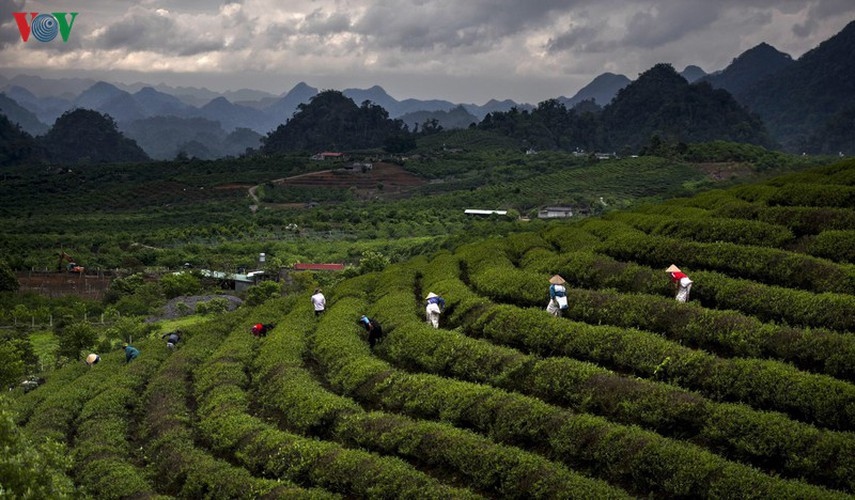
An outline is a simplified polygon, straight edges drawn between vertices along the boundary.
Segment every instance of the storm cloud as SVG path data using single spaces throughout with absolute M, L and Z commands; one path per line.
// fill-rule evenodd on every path
M 533 3 L 514 0 L 295 0 L 285 3 L 272 0 L 140 0 L 131 4 L 109 0 L 33 0 L 0 2 L 0 64 L 6 77 L 10 72 L 54 76 L 61 74 L 134 75 L 134 79 L 145 81 L 147 75 L 157 71 L 158 81 L 180 80 L 184 85 L 200 74 L 197 85 L 219 90 L 247 87 L 282 93 L 301 80 L 324 89 L 380 84 L 396 97 L 443 98 L 459 102 L 482 102 L 493 98 L 532 102 L 573 93 L 602 72 L 623 73 L 631 78 L 660 62 L 670 63 L 679 70 L 692 63 L 709 72 L 724 68 L 734 57 L 763 41 L 796 58 L 836 33 L 855 18 L 855 4 L 849 0 L 723 0 L 715 3 L 702 0 L 541 0 Z M 22 43 L 11 12 L 24 11 L 80 11 L 68 43 Z

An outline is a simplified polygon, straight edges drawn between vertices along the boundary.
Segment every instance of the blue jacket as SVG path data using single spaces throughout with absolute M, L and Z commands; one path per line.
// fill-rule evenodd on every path
M 139 351 L 135 348 L 131 346 L 127 346 L 125 347 L 126 357 L 126 363 L 127 363 L 139 356 Z
M 432 297 L 428 299 L 427 298 L 426 305 L 434 303 L 439 305 L 440 310 L 444 310 L 445 306 L 445 302 L 443 298 L 439 296 L 435 296 L 437 297 Z
M 566 296 L 566 289 L 564 285 L 559 285 L 551 284 L 549 288 L 550 299 L 557 297 L 562 297 Z M 556 286 L 562 287 L 560 289 L 556 289 Z

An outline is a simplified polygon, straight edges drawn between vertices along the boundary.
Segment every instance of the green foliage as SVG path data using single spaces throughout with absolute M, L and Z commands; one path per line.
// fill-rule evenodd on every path
M 207 301 L 201 301 L 197 303 L 195 311 L 197 314 L 208 315 L 217 315 L 225 313 L 229 310 L 229 303 L 228 299 L 222 297 L 218 297 Z
M 12 387 L 16 386 L 24 374 L 25 368 L 23 357 L 23 350 L 20 348 L 19 343 L 8 339 L 2 339 L 0 342 L 0 388 Z
M 91 324 L 85 322 L 77 321 L 69 324 L 63 328 L 58 332 L 59 343 L 58 356 L 67 358 L 71 360 L 80 360 L 82 351 L 92 349 L 97 341 L 98 335 L 96 331 Z
M 73 498 L 74 490 L 71 480 L 66 476 L 66 472 L 71 466 L 71 460 L 62 444 L 50 441 L 38 443 L 33 441 L 16 425 L 6 396 L 0 396 L 0 447 L 3 451 L 0 455 L 0 477 L 4 478 L 0 486 L 0 496 L 8 498 L 36 499 L 41 498 Z
M 169 299 L 184 295 L 193 295 L 201 291 L 202 287 L 200 279 L 191 273 L 179 273 L 177 274 L 167 274 L 161 277 L 159 281 L 160 286 L 166 298 Z
M 275 281 L 263 281 L 247 289 L 246 294 L 246 304 L 249 306 L 258 306 L 269 300 L 281 296 L 281 287 L 279 283 Z
M 17 291 L 20 285 L 14 273 L 11 269 L 6 261 L 0 258 L 0 292 L 13 292 Z

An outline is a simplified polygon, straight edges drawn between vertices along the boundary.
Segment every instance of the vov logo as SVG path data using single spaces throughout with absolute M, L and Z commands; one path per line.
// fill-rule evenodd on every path
M 37 40 L 41 42 L 49 42 L 55 39 L 59 33 L 64 43 L 67 43 L 69 35 L 78 12 L 59 12 L 38 14 L 38 12 L 14 12 L 13 15 L 17 23 L 18 28 L 23 41 L 27 42 L 31 34 Z M 27 14 L 29 14 L 30 20 L 27 22 Z M 66 17 L 70 14 L 70 20 Z

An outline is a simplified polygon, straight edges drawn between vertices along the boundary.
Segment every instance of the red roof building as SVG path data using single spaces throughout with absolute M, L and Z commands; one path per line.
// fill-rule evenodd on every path
M 345 269 L 345 265 L 340 263 L 297 263 L 292 267 L 296 271 L 341 271 Z

